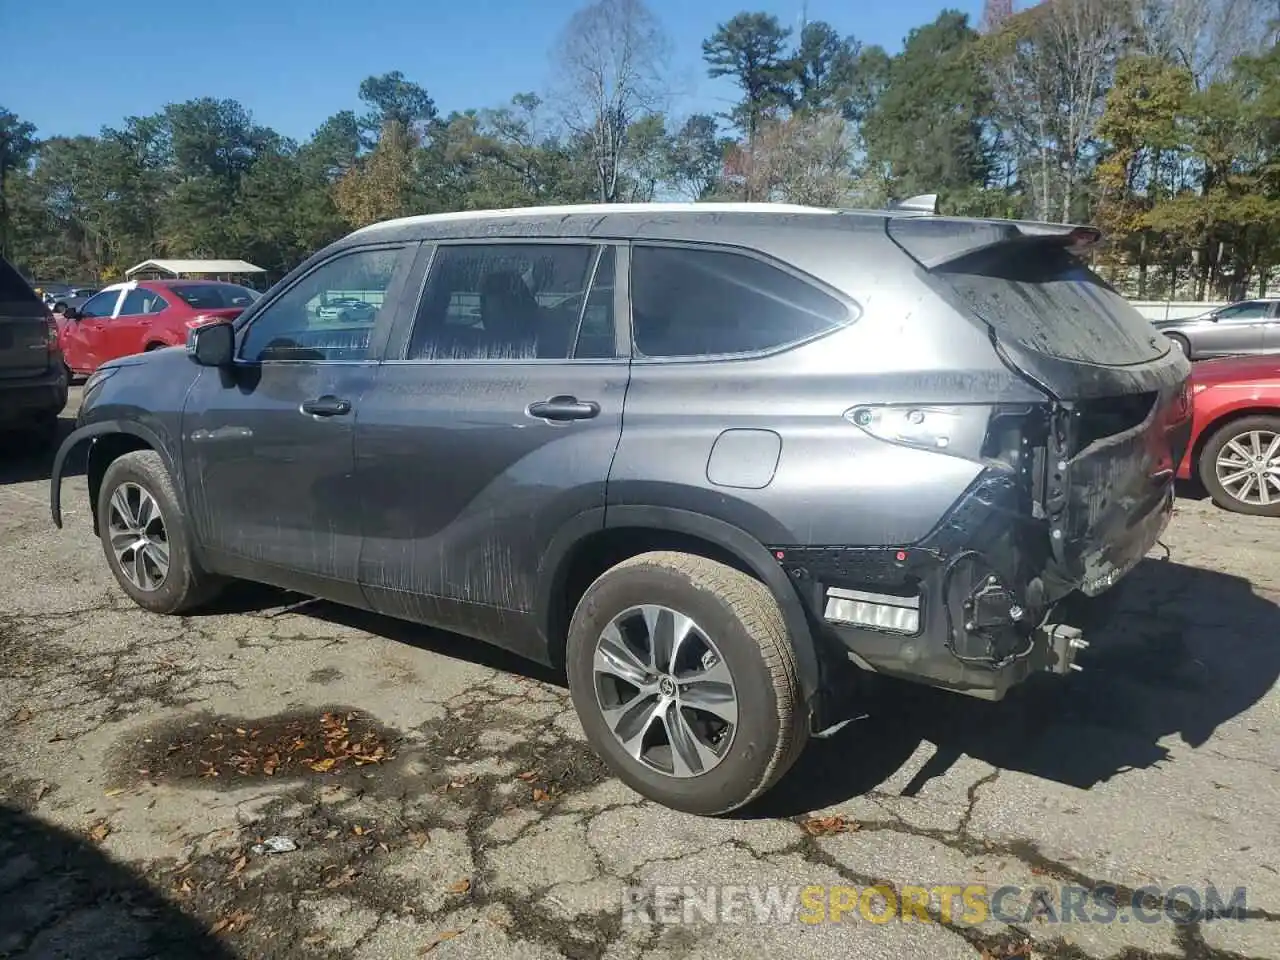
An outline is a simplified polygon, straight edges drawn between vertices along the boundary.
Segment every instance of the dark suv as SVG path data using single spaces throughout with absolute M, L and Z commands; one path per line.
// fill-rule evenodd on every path
M 55 322 L 48 308 L 23 277 L 4 258 L 0 256 L 0 434 L 24 433 L 42 442 L 52 444 L 58 429 L 58 416 L 65 406 L 68 398 L 68 378 L 59 345 Z M 8 439 L 0 436 L 0 447 L 6 446 Z
M 224 578 L 252 579 L 450 630 L 563 667 L 589 741 L 628 785 L 668 806 L 711 815 L 757 797 L 793 763 L 808 737 L 841 721 L 852 681 L 870 671 L 993 699 L 1034 670 L 1068 671 L 1082 639 L 1054 619 L 1059 600 L 1105 592 L 1153 546 L 1171 511 L 1173 475 L 1189 434 L 1188 361 L 1080 260 L 1096 231 L 1056 225 L 765 205 L 680 204 L 530 209 L 414 217 L 362 228 L 311 258 L 236 319 L 194 328 L 186 346 L 108 362 L 86 382 L 78 429 L 58 453 L 51 488 L 55 523 L 64 455 L 88 441 L 87 478 L 99 536 L 119 585 L 145 609 L 172 614 L 206 601 Z M 336 317 L 324 305 L 352 297 L 372 306 L 367 315 Z

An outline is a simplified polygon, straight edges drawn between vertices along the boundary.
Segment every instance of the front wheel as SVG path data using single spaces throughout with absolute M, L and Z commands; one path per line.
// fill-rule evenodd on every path
M 632 558 L 606 571 L 589 587 L 574 612 L 568 637 L 567 670 L 571 695 L 589 741 L 615 774 L 642 795 L 671 808 L 700 815 L 721 815 L 747 804 L 774 784 L 797 759 L 807 738 L 795 659 L 779 606 L 766 585 L 733 568 L 697 555 L 652 551 Z
M 127 453 L 112 461 L 105 472 L 98 498 L 98 531 L 108 563 L 121 588 L 140 606 L 154 613 L 173 614 L 187 611 L 209 601 L 217 591 L 219 582 L 199 568 L 190 550 L 190 534 L 165 463 L 152 449 Z
M 1280 517 L 1280 416 L 1247 416 L 1217 429 L 1205 446 L 1198 461 L 1201 480 L 1215 502 L 1227 510 L 1244 514 Z

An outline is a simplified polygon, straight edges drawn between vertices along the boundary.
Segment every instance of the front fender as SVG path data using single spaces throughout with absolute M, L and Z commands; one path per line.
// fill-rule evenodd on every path
M 127 434 L 138 438 L 158 453 L 173 476 L 177 476 L 169 449 L 158 435 L 148 427 L 131 421 L 117 420 L 105 420 L 84 425 L 73 431 L 60 445 L 54 459 L 50 482 L 50 504 L 53 523 L 59 529 L 63 527 L 61 511 L 61 483 L 66 461 L 71 452 L 85 442 L 110 434 Z

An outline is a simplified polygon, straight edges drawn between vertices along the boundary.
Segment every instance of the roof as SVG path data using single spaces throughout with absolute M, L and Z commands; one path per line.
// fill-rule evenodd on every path
M 145 270 L 158 270 L 174 274 L 182 273 L 212 275 L 223 274 L 266 273 L 265 269 L 242 260 L 164 259 L 152 259 L 139 264 L 126 271 L 126 277 L 130 277 Z
M 779 203 L 730 203 L 685 201 L 671 202 L 597 204 L 577 204 L 460 211 L 404 217 L 371 224 L 354 232 L 359 234 L 408 226 L 428 226 L 470 221 L 487 221 L 503 219 L 528 219 L 578 216 L 661 215 L 674 213 L 697 215 L 718 215 L 738 213 L 763 214 L 804 214 L 829 215 L 839 213 L 838 209 Z

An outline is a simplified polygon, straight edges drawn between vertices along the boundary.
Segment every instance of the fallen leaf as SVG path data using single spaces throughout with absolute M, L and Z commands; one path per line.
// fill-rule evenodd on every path
M 384 852 L 389 852 L 389 846 L 383 842 L 379 842 L 378 847 Z
M 352 831 L 355 835 L 360 836 L 366 832 L 364 828 L 361 825 L 357 824 L 352 826 Z
M 248 857 L 242 854 L 235 862 L 232 869 L 231 874 L 233 876 L 237 875 L 245 869 L 248 863 Z
M 336 758 L 328 757 L 323 759 L 312 762 L 309 765 L 312 770 L 318 772 L 325 772 L 331 769 L 336 762 Z
M 447 892 L 458 894 L 467 893 L 471 888 L 471 882 L 469 878 L 463 878 L 447 886 Z
M 418 951 L 419 956 L 425 956 L 433 950 L 441 943 L 454 939 L 462 934 L 463 930 L 447 930 L 438 934 L 427 944 Z
M 542 802 L 550 799 L 550 794 L 545 790 L 541 788 L 534 788 L 532 792 L 532 799 L 536 802 Z
M 95 842 L 101 843 L 109 836 L 112 831 L 110 824 L 106 821 L 102 820 L 91 826 L 88 832 L 88 836 Z
M 853 832 L 860 829 L 860 824 L 841 815 L 834 815 L 826 817 L 810 818 L 802 824 L 804 830 L 812 836 L 825 836 L 848 832 Z
M 303 945 L 317 945 L 326 941 L 327 939 L 327 935 L 323 933 L 316 933 L 303 938 Z
M 105 791 L 104 794 L 105 797 L 112 797 L 117 796 L 125 792 L 123 788 L 114 788 Z
M 527 782 L 537 779 L 537 773 L 533 771 L 527 771 L 522 773 L 518 774 L 518 779 Z
M 415 831 L 410 834 L 410 838 L 415 844 L 421 848 L 426 846 L 430 841 L 430 836 L 429 831 Z
M 33 717 L 33 712 L 28 708 L 24 706 L 20 708 L 12 715 L 11 720 L 16 723 L 21 723 L 29 721 Z

